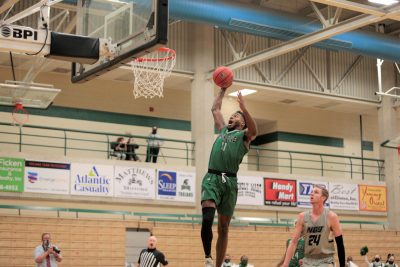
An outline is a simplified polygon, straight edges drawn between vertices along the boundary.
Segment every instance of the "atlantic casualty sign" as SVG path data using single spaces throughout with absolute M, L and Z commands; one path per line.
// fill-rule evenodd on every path
M 71 166 L 71 194 L 75 195 L 98 196 L 113 196 L 113 185 L 112 180 L 114 172 L 114 167 L 109 165 L 88 164 L 72 163 Z

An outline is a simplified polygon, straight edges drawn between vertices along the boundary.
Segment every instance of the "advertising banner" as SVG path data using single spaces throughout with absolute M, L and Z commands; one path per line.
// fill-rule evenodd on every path
M 0 157 L 0 191 L 17 192 L 24 192 L 24 169 L 25 163 L 24 165 L 25 159 Z
M 177 201 L 194 202 L 195 200 L 195 173 L 187 172 L 180 172 L 169 170 L 158 170 L 157 175 L 158 180 L 157 183 L 157 199 L 165 199 Z
M 176 200 L 181 201 L 194 203 L 195 201 L 196 178 L 196 176 L 194 172 L 177 172 L 177 193 Z
M 115 166 L 115 171 L 114 175 L 115 179 L 114 186 L 114 196 L 117 197 L 135 198 L 142 199 L 155 199 L 155 185 L 156 187 L 155 178 L 155 169 L 135 167 L 129 167 Z
M 297 194 L 298 200 L 297 198 L 298 207 L 311 207 L 310 198 L 311 192 L 313 188 L 314 185 L 320 185 L 328 189 L 328 182 L 316 181 L 310 181 L 298 180 L 298 188 L 297 186 L 298 196 Z M 325 207 L 329 207 L 329 200 L 325 203 Z
M 359 185 L 359 210 L 362 211 L 369 211 L 386 212 L 387 210 L 387 190 L 385 186 Z
M 293 207 L 297 206 L 296 182 L 296 180 L 282 179 L 268 178 L 264 178 L 264 201 L 265 205 L 280 206 L 286 206 Z
M 70 183 L 71 187 L 71 194 L 74 195 L 97 196 L 102 196 L 113 197 L 113 185 L 114 167 L 110 165 L 91 164 L 71 163 L 71 179 Z
M 237 204 L 240 205 L 245 205 L 260 206 L 264 205 L 263 202 L 263 194 L 264 196 L 263 187 L 263 178 L 261 177 L 242 176 L 238 176 L 238 193 Z
M 359 202 L 358 185 L 356 184 L 331 183 L 329 182 L 330 204 L 332 209 L 351 210 L 359 210 Z
M 25 187 L 24 191 L 27 192 L 43 193 L 58 194 L 69 194 L 70 168 L 70 163 L 48 162 L 26 160 L 25 163 L 25 177 L 24 181 Z

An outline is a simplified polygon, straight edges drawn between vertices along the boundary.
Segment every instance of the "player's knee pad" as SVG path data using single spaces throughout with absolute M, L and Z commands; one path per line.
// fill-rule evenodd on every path
M 212 207 L 206 207 L 202 209 L 202 216 L 203 214 L 202 222 L 203 226 L 208 227 L 212 227 L 214 219 L 216 209 Z

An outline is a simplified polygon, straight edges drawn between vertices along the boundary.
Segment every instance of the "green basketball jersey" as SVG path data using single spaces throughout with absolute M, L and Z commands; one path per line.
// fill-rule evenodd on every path
M 208 168 L 219 171 L 233 173 L 237 173 L 240 164 L 244 156 L 248 151 L 248 149 L 244 142 L 244 130 L 236 130 L 228 131 L 226 125 L 221 131 L 219 135 L 216 139 L 213 145 L 210 157 L 209 164 Z
M 296 249 L 294 254 L 290 261 L 289 266 L 290 267 L 299 267 L 299 260 L 304 258 L 304 250 L 305 242 L 303 237 L 301 237 L 298 241 Z M 287 242 L 287 247 L 289 246 L 291 239 L 288 239 Z

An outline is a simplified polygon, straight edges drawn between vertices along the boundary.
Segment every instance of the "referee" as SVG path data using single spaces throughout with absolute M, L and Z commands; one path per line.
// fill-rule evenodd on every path
M 161 262 L 162 266 L 167 266 L 168 262 L 165 258 L 164 254 L 160 251 L 156 249 L 157 240 L 155 236 L 150 236 L 148 240 L 148 245 L 147 249 L 143 249 L 140 254 L 137 267 L 159 267 Z

